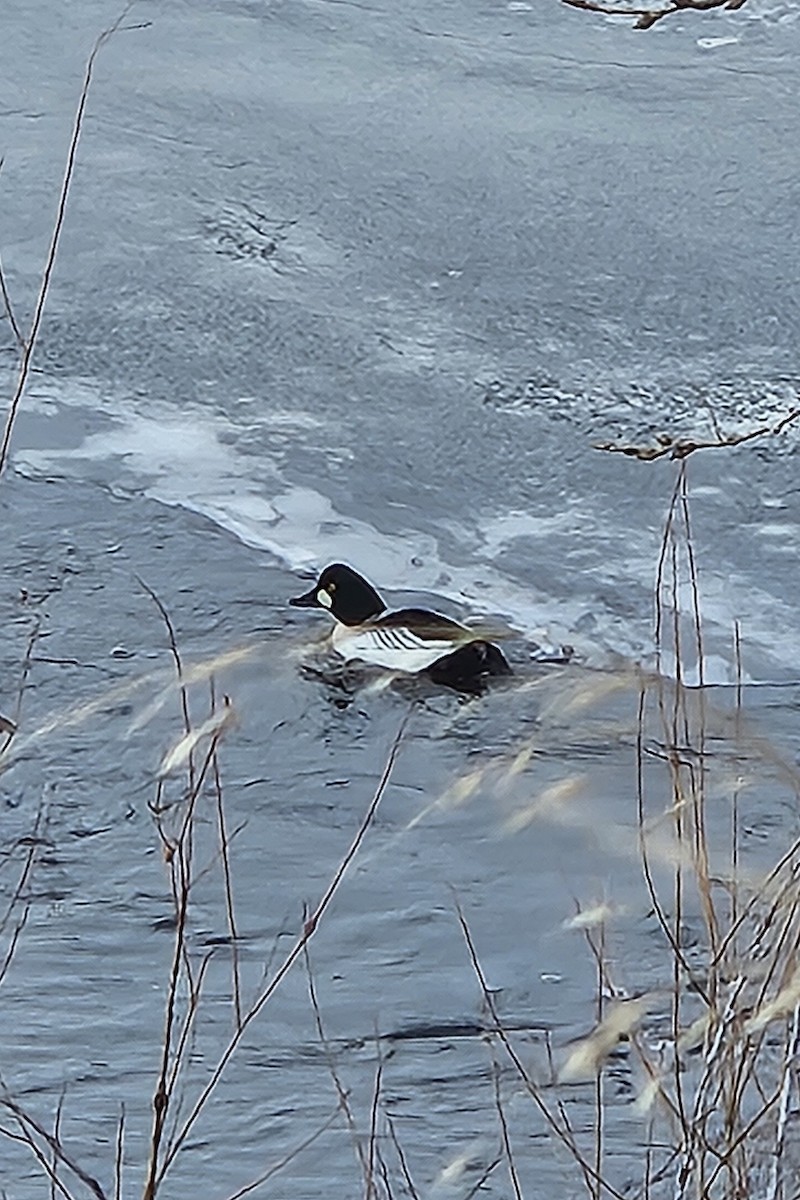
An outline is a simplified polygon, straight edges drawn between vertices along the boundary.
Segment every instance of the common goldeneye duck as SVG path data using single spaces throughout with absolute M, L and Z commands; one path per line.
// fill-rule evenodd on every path
M 335 620 L 332 641 L 334 650 L 348 662 L 355 660 L 393 670 L 413 673 L 426 672 L 435 682 L 473 693 L 482 690 L 481 680 L 486 676 L 511 674 L 511 670 L 498 647 L 483 638 L 480 633 L 438 613 L 419 608 L 388 611 L 383 600 L 369 582 L 347 565 L 338 563 L 326 567 L 310 591 L 289 601 L 292 606 L 324 608 Z

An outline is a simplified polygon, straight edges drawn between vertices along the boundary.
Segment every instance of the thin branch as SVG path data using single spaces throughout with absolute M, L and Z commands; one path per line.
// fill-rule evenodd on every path
M 500 1083 L 501 1077 L 500 1067 L 493 1052 L 492 1056 L 493 1064 L 494 1101 L 500 1125 L 503 1149 L 511 1183 L 516 1200 L 524 1200 L 512 1148 L 508 1123 L 502 1099 Z
M 334 1124 L 339 1114 L 339 1107 L 337 1106 L 325 1121 L 310 1135 L 294 1147 L 282 1158 L 275 1163 L 258 1178 L 228 1196 L 226 1200 L 239 1200 L 281 1171 L 303 1151 L 311 1145 Z
M 191 889 L 191 828 L 197 799 L 201 792 L 221 735 L 220 729 L 212 740 L 206 757 L 187 802 L 181 829 L 171 857 L 173 896 L 176 907 L 176 923 L 175 944 L 168 988 L 161 1065 L 153 1102 L 153 1123 L 147 1179 L 144 1192 L 144 1200 L 154 1200 L 160 1180 L 158 1173 L 159 1154 L 169 1105 L 181 1063 L 187 1036 L 197 1010 L 199 993 L 208 963 L 208 957 L 201 967 L 198 979 L 194 981 L 186 943 L 189 898 Z M 190 995 L 189 1007 L 183 1029 L 173 1051 L 173 1040 L 176 1022 L 176 1011 L 182 966 L 185 972 Z
M 568 6 L 585 11 L 607 15 L 630 17 L 637 18 L 633 28 L 645 30 L 651 28 L 660 20 L 675 13 L 690 10 L 704 12 L 719 8 L 735 11 L 742 7 L 748 0 L 667 0 L 666 6 L 659 8 L 636 8 L 621 4 L 606 3 L 602 0 L 561 0 Z
M 185 733 L 189 735 L 192 727 L 188 701 L 188 694 L 185 682 L 182 661 L 177 641 L 176 631 L 170 615 L 166 607 L 156 592 L 147 582 L 137 575 L 135 579 L 152 600 L 158 609 L 166 626 L 171 653 L 173 658 L 180 691 L 183 720 Z
M 216 799 L 220 849 L 225 893 L 226 910 L 232 957 L 232 983 L 234 1007 L 237 1027 L 241 1025 L 242 1009 L 238 937 L 235 914 L 232 879 L 229 850 L 230 842 L 226 827 L 222 787 L 218 756 L 215 750 L 212 763 L 214 788 Z
M 0 291 L 3 300 L 4 308 L 16 340 L 20 348 L 24 353 L 26 349 L 26 343 L 16 319 L 13 309 L 11 300 L 1 260 L 0 261 Z
M 267 983 L 230 1038 L 207 1082 L 200 1091 L 184 1123 L 164 1157 L 154 1183 L 156 1188 L 160 1184 L 204 1108 L 248 1028 L 281 984 L 313 935 L 336 893 L 344 876 L 356 855 L 373 821 L 383 795 L 388 785 L 405 732 L 413 710 L 413 705 L 405 715 L 390 748 L 382 774 L 369 805 L 354 838 L 335 871 L 322 897 L 306 922 L 303 929 L 272 979 Z
M 375 1041 L 378 1059 L 376 1067 L 373 1093 L 370 1111 L 370 1126 L 368 1142 L 367 1165 L 365 1180 L 365 1200 L 377 1200 L 378 1192 L 375 1170 L 377 1141 L 377 1126 L 381 1093 L 383 1070 L 383 1062 L 380 1050 L 380 1042 L 377 1033 Z
M 601 1184 L 617 1200 L 625 1200 L 624 1195 L 607 1180 L 598 1176 L 593 1165 L 587 1160 L 578 1147 L 569 1128 L 559 1123 L 541 1096 L 539 1088 L 526 1068 L 501 1021 L 495 1002 L 484 973 L 463 910 L 456 896 L 454 900 L 458 920 L 461 927 L 474 973 L 479 984 L 484 1002 L 493 1020 L 496 1033 L 515 1068 L 526 1090 L 534 1102 L 550 1131 L 568 1151 L 581 1170 L 588 1190 L 592 1191 L 592 1182 Z
M 25 1145 L 38 1161 L 45 1174 L 54 1184 L 66 1200 L 77 1200 L 74 1195 L 60 1179 L 52 1174 L 51 1164 L 42 1150 L 38 1145 L 29 1130 L 26 1129 L 19 1117 L 14 1117 L 21 1132 L 15 1133 L 7 1127 L 0 1125 L 0 1132 L 7 1138 Z
M 339 1074 L 334 1053 L 326 1034 L 316 990 L 308 945 L 303 947 L 303 956 L 306 969 L 309 994 L 318 1035 L 326 1057 L 328 1068 L 341 1109 L 344 1113 L 366 1186 L 368 1175 L 367 1159 L 359 1137 L 356 1121 L 350 1104 L 348 1092 Z M 400 1151 L 401 1169 L 405 1162 Z M 306 915 L 304 912 L 304 924 Z
M 125 1111 L 124 1103 L 120 1109 L 120 1116 L 117 1129 L 116 1147 L 115 1156 L 115 1181 L 114 1200 L 122 1200 L 122 1188 L 124 1141 Z
M 58 1140 L 43 1126 L 17 1103 L 4 1088 L 4 1094 L 0 1099 L 0 1103 L 12 1113 L 21 1129 L 29 1138 L 29 1144 L 35 1153 L 38 1149 L 30 1131 L 33 1130 L 47 1145 L 60 1162 L 76 1176 L 98 1200 L 107 1200 L 106 1194 L 97 1180 L 81 1167 L 64 1148 L 62 1143 Z M 40 1150 L 37 1155 L 45 1167 L 49 1178 L 54 1180 L 65 1195 L 69 1194 L 61 1181 L 56 1179 L 44 1154 Z
M 0 731 L 6 734 L 6 740 L 0 748 L 0 760 L 8 748 L 19 726 L 24 695 L 33 660 L 33 651 L 38 640 L 41 635 L 41 616 L 37 615 L 30 633 L 25 655 L 23 659 L 15 706 L 15 714 L 13 720 L 5 718 L 0 719 Z
M 503 1160 L 502 1153 L 490 1162 L 476 1182 L 472 1189 L 465 1195 L 464 1200 L 472 1200 L 476 1196 L 483 1193 L 484 1186 L 493 1172 L 500 1164 Z
M 60 1133 L 63 1110 L 67 1087 L 63 1086 L 59 1098 L 54 1123 L 53 1134 L 53 1138 L 56 1145 L 60 1144 Z M 53 1150 L 51 1164 L 51 1181 L 50 1185 L 51 1195 L 51 1200 L 55 1200 L 56 1186 L 58 1182 L 58 1158 L 55 1150 Z
M 406 1186 L 409 1194 L 413 1200 L 420 1200 L 420 1196 L 413 1181 L 403 1149 L 395 1129 L 393 1119 L 387 1111 L 386 1118 L 390 1137 L 394 1146 Z
M 117 20 L 98 37 L 88 59 L 68 150 L 66 165 L 57 207 L 57 212 L 29 335 L 25 341 L 16 386 L 9 406 L 0 448 L 0 476 L 6 465 L 14 423 L 28 377 L 54 268 L 60 239 L 65 219 L 69 192 L 74 172 L 78 147 L 96 59 L 101 49 L 120 28 L 135 1 L 129 0 Z
M 762 425 L 746 433 L 724 435 L 715 439 L 707 440 L 674 439 L 668 436 L 661 438 L 657 446 L 644 446 L 610 442 L 596 443 L 593 448 L 603 451 L 620 454 L 643 461 L 652 461 L 666 457 L 676 460 L 683 460 L 696 451 L 701 450 L 726 448 L 740 445 L 765 436 L 777 435 L 800 418 L 800 406 L 790 410 L 776 423 L 769 425 Z M 562 0 L 562 2 L 582 7 L 584 0 Z M 592 0 L 585 0 L 587 6 Z
M 1 263 L 0 264 L 0 289 L 6 313 L 16 339 L 21 350 L 24 352 L 25 348 L 25 340 L 15 316 Z M 4 158 L 0 158 L 0 170 L 1 172 L 5 162 Z

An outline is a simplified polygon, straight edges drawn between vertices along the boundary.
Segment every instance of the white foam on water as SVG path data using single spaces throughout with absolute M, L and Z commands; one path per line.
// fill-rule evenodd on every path
M 258 480 L 251 475 L 253 461 L 220 439 L 227 429 L 222 420 L 194 410 L 177 418 L 173 412 L 147 414 L 118 408 L 111 427 L 90 434 L 76 447 L 17 448 L 14 464 L 27 473 L 46 474 L 58 470 L 77 477 L 99 478 L 121 493 L 135 491 L 166 504 L 185 507 L 209 517 L 249 546 L 267 550 L 293 570 L 313 572 L 326 563 L 339 560 L 368 565 L 369 573 L 383 590 L 419 590 L 440 595 L 477 613 L 501 613 L 534 640 L 555 643 L 570 639 L 571 617 L 577 621 L 583 610 L 576 606 L 572 614 L 554 601 L 512 581 L 491 566 L 491 560 L 511 536 L 545 536 L 561 524 L 562 518 L 527 521 L 521 512 L 488 522 L 486 548 L 472 567 L 455 567 L 441 557 L 435 538 L 411 527 L 385 532 L 366 521 L 337 511 L 329 497 L 312 487 L 293 485 L 283 478 L 277 464 L 258 456 Z M 315 428 L 320 422 L 294 414 L 299 427 Z M 74 393 L 74 405 L 85 406 L 87 396 L 84 388 Z M 52 406 L 53 395 L 39 396 L 39 406 Z
M 543 517 L 520 510 L 486 516 L 477 529 L 461 531 L 448 524 L 448 536 L 463 539 L 467 566 L 455 566 L 441 556 L 437 539 L 412 527 L 388 531 L 336 509 L 330 498 L 311 486 L 297 486 L 286 478 L 278 461 L 242 454 L 225 440 L 240 438 L 243 429 L 198 409 L 176 416 L 174 411 L 151 403 L 146 412 L 107 402 L 101 408 L 111 420 L 111 427 L 88 434 L 77 447 L 17 448 L 13 459 L 18 467 L 33 474 L 61 472 L 81 478 L 94 478 L 122 492 L 136 491 L 167 505 L 181 506 L 206 516 L 251 547 L 267 550 L 294 571 L 313 573 L 328 562 L 341 560 L 361 565 L 383 591 L 418 590 L 447 598 L 468 612 L 502 614 L 530 640 L 552 645 L 570 642 L 588 662 L 602 663 L 608 650 L 634 658 L 649 657 L 652 613 L 645 610 L 634 623 L 604 611 L 588 614 L 586 596 L 566 602 L 537 592 L 509 578 L 494 562 L 502 553 L 513 555 L 514 541 L 574 536 L 576 527 L 594 546 L 607 548 L 589 569 L 599 588 L 624 589 L 634 583 L 651 591 L 654 569 L 652 546 L 631 544 L 629 533 L 606 521 L 602 513 L 574 506 Z M 752 580 L 723 578 L 704 570 L 701 582 L 702 621 L 710 633 L 705 678 L 711 682 L 731 682 L 735 677 L 732 642 L 733 623 L 740 620 L 744 644 L 775 665 L 800 664 L 800 639 L 793 610 Z M 55 404 L 86 408 L 90 393 L 83 387 L 39 395 L 33 405 L 50 414 Z M 277 426 L 314 432 L 324 445 L 325 424 L 308 413 L 276 413 Z M 774 522 L 763 530 L 765 537 L 790 536 L 788 527 Z M 691 613 L 691 595 L 683 589 L 681 610 Z M 589 618 L 590 636 L 577 634 Z M 270 428 L 270 415 L 253 428 Z

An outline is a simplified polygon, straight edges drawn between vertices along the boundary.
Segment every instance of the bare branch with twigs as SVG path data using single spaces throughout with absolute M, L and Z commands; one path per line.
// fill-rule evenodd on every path
M 691 10 L 699 12 L 705 12 L 721 8 L 731 11 L 739 10 L 748 0 L 667 0 L 661 7 L 637 7 L 623 3 L 609 3 L 604 0 L 561 0 L 568 6 L 585 11 L 606 15 L 636 18 L 634 28 L 643 30 L 650 29 L 661 20 L 676 13 Z
M 651 446 L 609 442 L 595 443 L 594 448 L 602 451 L 620 454 L 643 461 L 652 461 L 667 457 L 674 460 L 684 460 L 696 451 L 735 447 L 760 438 L 778 435 L 800 418 L 800 406 L 792 409 L 776 422 L 770 425 L 764 424 L 745 433 L 721 435 L 709 440 L 680 439 L 665 435 L 659 438 L 657 446 Z M 566 4 L 572 0 L 564 0 Z

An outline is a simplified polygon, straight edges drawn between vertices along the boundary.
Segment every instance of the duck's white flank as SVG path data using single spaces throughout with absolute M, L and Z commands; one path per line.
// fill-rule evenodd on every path
M 384 627 L 346 626 L 337 622 L 332 635 L 332 642 L 334 650 L 348 661 L 357 659 L 366 663 L 397 671 L 416 672 L 423 671 L 464 643 L 461 639 L 443 639 L 431 640 L 418 637 L 411 629 L 404 627 Z

